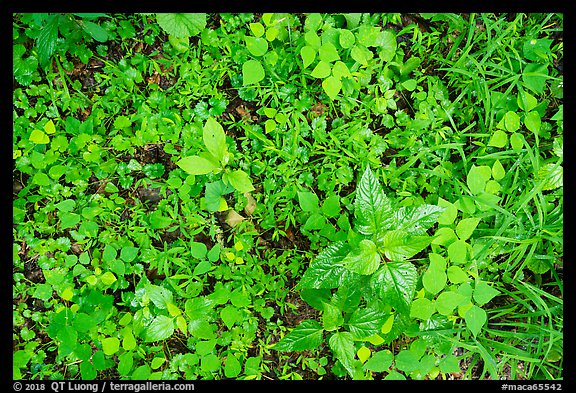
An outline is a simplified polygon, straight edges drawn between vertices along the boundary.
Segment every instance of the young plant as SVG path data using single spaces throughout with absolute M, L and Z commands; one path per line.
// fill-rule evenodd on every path
M 248 174 L 242 170 L 232 170 L 227 166 L 234 155 L 228 151 L 225 132 L 220 124 L 213 117 L 209 117 L 206 122 L 203 128 L 203 140 L 206 150 L 196 155 L 181 158 L 176 163 L 179 167 L 189 174 L 194 175 L 218 174 L 222 173 L 222 177 L 220 181 L 206 184 L 206 201 L 208 210 L 215 211 L 222 210 L 221 208 L 225 201 L 221 196 L 233 191 L 234 189 L 242 193 L 246 193 L 254 190 L 254 188 Z
M 382 327 L 390 323 L 402 324 L 410 318 L 410 311 L 418 280 L 417 267 L 409 260 L 428 246 L 433 239 L 426 232 L 437 220 L 444 208 L 433 205 L 405 206 L 395 207 L 368 166 L 358 184 L 354 205 L 355 225 L 356 233 L 351 231 L 347 241 L 334 242 L 321 252 L 307 269 L 297 287 L 302 290 L 301 295 L 308 303 L 323 312 L 321 323 L 311 319 L 306 320 L 280 340 L 273 348 L 280 351 L 297 351 L 316 348 L 322 343 L 324 331 L 329 332 L 328 343 L 335 356 L 353 379 L 363 378 L 362 362 L 355 358 L 355 341 L 373 340 L 379 333 L 390 332 Z M 339 288 L 332 294 L 333 288 Z

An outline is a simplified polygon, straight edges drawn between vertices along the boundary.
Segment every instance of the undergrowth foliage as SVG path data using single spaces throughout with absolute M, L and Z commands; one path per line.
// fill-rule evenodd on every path
M 80 13 L 16 13 L 13 18 L 13 379 L 149 379 L 336 380 L 561 379 L 563 375 L 563 14 L 229 13 L 150 13 L 128 14 Z

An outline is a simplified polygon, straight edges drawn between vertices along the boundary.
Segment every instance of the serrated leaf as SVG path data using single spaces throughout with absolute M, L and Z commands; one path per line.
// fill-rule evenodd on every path
M 391 217 L 393 213 L 390 200 L 385 194 L 379 181 L 377 180 L 369 167 L 367 167 L 360 180 L 357 187 L 354 205 L 354 211 L 357 222 L 355 227 L 361 234 L 369 236 L 378 233 L 382 229 L 387 229 L 387 220 Z
M 391 230 L 377 237 L 377 245 L 384 250 L 384 254 L 390 261 L 402 261 L 410 258 L 417 254 L 428 246 L 433 239 L 427 235 L 412 235 L 403 230 Z
M 327 246 L 323 251 L 319 253 L 309 266 L 297 285 L 298 289 L 307 288 L 335 288 L 340 287 L 347 280 L 350 275 L 354 274 L 340 264 L 350 251 L 350 246 L 343 241 L 339 241 Z
M 144 341 L 147 342 L 161 341 L 166 339 L 170 337 L 174 332 L 174 319 L 170 317 L 161 315 L 155 317 L 152 321 L 146 328 L 144 332 Z
M 414 235 L 422 235 L 426 233 L 426 230 L 436 223 L 446 208 L 434 205 L 426 204 L 415 206 L 403 206 L 394 212 L 392 228 L 396 229 L 400 229 Z
M 381 328 L 385 321 L 384 320 L 385 315 L 380 310 L 373 308 L 360 308 L 354 311 L 347 323 L 350 332 L 356 340 L 362 340 L 379 333 Z
M 377 247 L 370 239 L 363 239 L 356 248 L 353 249 L 341 262 L 345 268 L 358 274 L 369 275 L 373 273 L 377 270 L 380 264 L 380 256 L 378 252 Z
M 279 351 L 298 351 L 314 349 L 322 343 L 323 339 L 323 328 L 317 321 L 308 319 L 303 321 L 295 328 L 287 334 L 278 342 L 272 348 Z
M 354 344 L 352 335 L 348 332 L 336 332 L 330 337 L 329 342 L 329 346 L 336 356 L 337 359 L 339 360 L 350 375 L 354 375 L 354 369 L 353 364 L 355 352 L 354 348 Z
M 400 313 L 408 315 L 410 310 L 410 305 L 412 301 L 418 280 L 418 275 L 416 267 L 411 262 L 390 262 L 382 265 L 371 278 L 371 283 L 372 287 L 376 288 L 381 299 L 389 304 L 396 309 Z
M 552 190 L 563 186 L 563 166 L 553 163 L 549 163 L 542 166 L 539 170 L 537 174 L 537 178 L 539 181 L 544 180 L 544 183 L 542 187 L 544 191 Z

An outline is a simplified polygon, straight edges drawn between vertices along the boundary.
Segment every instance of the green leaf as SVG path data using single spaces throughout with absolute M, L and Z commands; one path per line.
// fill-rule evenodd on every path
M 322 325 L 324 330 L 329 331 L 335 330 L 342 326 L 344 319 L 342 315 L 342 311 L 334 305 L 330 303 L 323 303 L 322 312 L 323 310 L 322 317 Z
M 469 281 L 469 277 L 463 269 L 458 266 L 450 266 L 447 270 L 448 279 L 449 279 L 451 283 L 457 284 Z
M 245 86 L 258 83 L 263 80 L 265 76 L 265 72 L 263 67 L 261 63 L 257 60 L 252 59 L 247 61 L 242 65 L 243 85 Z
M 120 258 L 126 262 L 132 262 L 136 257 L 139 251 L 139 248 L 130 246 L 126 246 L 121 249 L 120 254 Z
M 34 129 L 31 133 L 28 140 L 36 144 L 47 144 L 50 142 L 50 138 L 44 132 L 40 130 Z
M 257 22 L 258 23 L 250 23 L 249 26 L 254 36 L 259 37 L 263 36 L 265 33 L 265 28 L 261 23 Z
M 499 160 L 496 160 L 493 165 L 492 168 L 492 177 L 497 181 L 503 179 L 506 173 L 505 169 L 504 168 Z
M 323 330 L 321 325 L 315 320 L 308 319 L 303 321 L 295 328 L 283 337 L 280 341 L 275 344 L 272 348 L 279 351 L 298 351 L 314 349 L 322 343 L 323 339 Z
M 456 227 L 456 233 L 461 240 L 465 240 L 469 239 L 475 229 L 480 221 L 480 218 L 476 218 L 467 218 L 460 221 Z
M 467 260 L 468 243 L 463 240 L 457 240 L 448 246 L 447 252 L 448 250 L 448 255 L 452 263 L 459 264 L 464 264 Z
M 373 57 L 373 53 L 363 45 L 357 44 L 351 50 L 350 55 L 352 59 L 359 63 L 359 64 L 364 66 L 368 65 L 368 61 L 372 59 Z
M 113 284 L 117 279 L 115 275 L 111 272 L 106 272 L 100 276 L 100 279 L 103 284 L 107 286 L 109 286 Z
M 334 218 L 339 216 L 341 208 L 340 205 L 340 197 L 337 195 L 332 195 L 325 199 L 321 207 L 321 210 L 324 215 L 328 217 Z
M 487 320 L 487 315 L 485 311 L 481 308 L 475 305 L 473 305 L 466 313 L 464 317 L 466 325 L 471 332 L 476 337 L 486 322 Z
M 484 190 L 486 183 L 491 177 L 491 168 L 487 166 L 480 166 L 472 165 L 472 166 L 468 173 L 467 178 L 467 184 L 472 194 L 476 195 L 480 193 Z
M 174 332 L 174 323 L 173 318 L 164 315 L 160 315 L 155 317 L 152 321 L 146 328 L 144 332 L 144 341 L 147 342 L 161 341 L 166 339 L 170 337 Z
M 531 111 L 526 114 L 524 118 L 524 122 L 526 126 L 526 128 L 536 134 L 540 133 L 541 123 L 541 119 L 540 114 L 536 111 Z
M 382 326 L 385 321 L 384 317 L 388 315 L 383 314 L 381 310 L 374 308 L 357 308 L 352 314 L 347 323 L 349 331 L 353 335 L 355 340 L 362 340 L 375 334 L 379 333 Z
M 46 67 L 50 59 L 55 51 L 58 39 L 58 30 L 60 19 L 60 15 L 52 15 L 47 18 L 47 23 L 41 30 L 36 40 L 36 47 L 38 51 L 38 56 L 41 67 Z
M 406 372 L 410 372 L 418 370 L 420 366 L 419 358 L 416 353 L 410 350 L 401 350 L 395 357 L 394 362 L 396 368 L 402 371 Z
M 65 229 L 73 227 L 79 223 L 81 219 L 80 215 L 79 215 L 75 213 L 64 213 L 60 215 L 61 223 L 61 229 Z
M 338 77 L 334 76 L 330 76 L 322 82 L 322 86 L 324 90 L 328 96 L 331 100 L 335 100 L 342 87 L 342 83 Z
M 396 54 L 397 44 L 396 37 L 395 33 L 391 30 L 388 30 L 381 32 L 378 39 L 379 43 L 379 47 L 378 48 L 379 52 L 379 56 L 384 62 L 388 62 L 392 60 Z
M 563 186 L 563 166 L 553 163 L 547 163 L 541 167 L 537 173 L 537 181 L 544 181 L 542 188 L 545 191 L 552 190 Z
M 473 297 L 475 301 L 479 305 L 483 305 L 487 303 L 501 292 L 491 286 L 487 283 L 483 281 L 477 281 L 474 288 Z
M 197 35 L 206 27 L 206 13 L 157 13 L 156 16 L 157 21 L 160 26 L 167 34 L 175 36 L 179 38 L 186 38 Z
M 305 191 L 298 191 L 297 195 L 298 195 L 299 204 L 303 211 L 308 212 L 319 212 L 319 200 L 316 194 L 311 192 Z
M 377 247 L 370 239 L 365 239 L 359 242 L 358 247 L 353 249 L 341 262 L 345 268 L 358 274 L 369 275 L 375 272 L 378 268 L 380 264 L 380 256 L 378 252 Z
M 339 287 L 349 280 L 350 276 L 355 274 L 342 266 L 341 262 L 347 256 L 350 251 L 349 245 L 343 241 L 339 241 L 331 244 L 318 254 L 307 269 L 297 285 L 297 288 L 314 288 L 318 289 L 323 288 L 335 288 Z
M 373 174 L 368 165 L 357 186 L 354 207 L 354 211 L 357 222 L 356 228 L 361 234 L 369 236 L 378 233 L 382 228 L 386 228 L 386 223 L 393 213 L 390 201 L 384 192 L 379 182 Z
M 447 278 L 445 268 L 431 261 L 430 265 L 427 269 L 422 276 L 422 282 L 425 290 L 432 294 L 436 294 L 441 291 L 445 287 Z
M 332 69 L 332 75 L 339 80 L 340 80 L 344 77 L 351 77 L 351 74 L 349 69 L 347 65 L 341 61 L 338 61 L 333 64 Z
M 353 364 L 355 353 L 354 344 L 352 335 L 348 332 L 335 332 L 329 339 L 329 346 L 336 356 L 337 359 L 339 360 L 350 375 L 354 375 L 354 368 Z
M 387 350 L 382 350 L 373 354 L 371 358 L 365 363 L 363 367 L 365 370 L 369 370 L 375 372 L 383 372 L 389 370 L 390 366 L 391 366 L 394 359 L 394 356 L 391 351 Z
M 222 127 L 213 117 L 209 117 L 203 127 L 203 140 L 207 150 L 224 166 L 226 163 L 222 161 L 224 157 L 227 153 L 226 136 Z
M 355 37 L 353 33 L 350 30 L 346 29 L 339 29 L 339 42 L 342 47 L 342 48 L 346 49 L 350 48 L 354 45 L 355 41 Z
M 508 142 L 508 137 L 506 133 L 504 131 L 500 130 L 496 130 L 492 135 L 488 143 L 488 146 L 493 146 L 498 148 L 502 148 L 506 146 Z
M 418 318 L 424 320 L 428 320 L 436 310 L 435 309 L 435 304 L 427 298 L 420 298 L 413 301 L 411 305 L 410 313 L 410 317 L 414 318 Z
M 268 41 L 264 38 L 258 37 L 246 36 L 245 39 L 246 43 L 246 47 L 253 56 L 259 57 L 264 55 L 268 50 Z
M 156 307 L 160 309 L 166 309 L 168 304 L 172 303 L 173 296 L 171 291 L 168 289 L 157 285 L 149 284 L 145 284 L 144 289 L 146 294 Z
M 108 39 L 108 34 L 106 30 L 99 25 L 93 22 L 89 21 L 83 21 L 82 26 L 84 30 L 85 31 L 97 41 L 100 42 L 106 42 Z
M 407 231 L 401 230 L 394 230 L 383 233 L 384 235 L 378 235 L 377 240 L 377 245 L 384 250 L 385 257 L 392 261 L 400 261 L 408 259 L 417 254 L 428 246 L 431 242 L 432 238 L 426 235 L 421 236 L 409 234 Z
M 249 175 L 245 172 L 241 170 L 236 170 L 229 172 L 227 177 L 230 184 L 237 190 L 242 193 L 246 193 L 254 190 L 255 189 L 250 179 Z
M 520 117 L 513 111 L 508 111 L 504 116 L 502 120 L 505 129 L 510 132 L 514 132 L 518 130 L 520 127 Z
M 331 42 L 326 42 L 322 44 L 318 50 L 318 52 L 320 60 L 329 63 L 333 62 L 340 59 L 340 57 L 336 48 Z
M 456 307 L 461 303 L 463 299 L 463 295 L 453 291 L 446 291 L 439 294 L 435 302 L 436 304 L 436 310 L 441 314 L 447 316 L 451 315 Z
M 302 47 L 300 51 L 300 55 L 303 61 L 303 67 L 304 69 L 311 65 L 314 61 L 315 60 L 317 51 L 315 49 L 308 45 Z
M 181 159 L 176 162 L 176 165 L 189 174 L 196 175 L 202 175 L 207 174 L 212 172 L 218 168 L 214 163 L 204 158 L 197 156 L 189 156 Z
M 546 85 L 546 80 L 548 76 L 548 68 L 546 64 L 531 63 L 526 65 L 523 71 L 522 75 L 522 79 L 526 87 L 539 95 L 543 92 Z
M 531 111 L 533 109 L 537 106 L 537 100 L 534 96 L 529 93 L 525 91 L 521 91 L 518 95 L 517 98 L 517 102 L 519 107 L 523 110 L 527 112 Z
M 453 355 L 447 355 L 447 356 L 441 359 L 439 363 L 439 367 L 441 372 L 444 373 L 456 373 L 461 372 L 461 371 L 458 359 Z
M 446 208 L 438 206 L 426 204 L 415 206 L 403 206 L 394 212 L 392 225 L 394 229 L 400 230 L 404 230 L 410 234 L 415 235 L 424 235 L 429 228 L 435 223 L 436 223 Z
M 135 369 L 131 376 L 132 381 L 133 380 L 146 380 L 150 377 L 151 371 L 150 366 L 146 364 L 145 364 Z
M 163 229 L 169 226 L 173 221 L 171 218 L 164 216 L 160 210 L 156 210 L 149 215 L 150 224 L 150 228 L 155 229 Z
M 307 220 L 303 226 L 303 229 L 310 230 L 318 230 L 323 229 L 326 225 L 326 218 L 321 214 L 317 213 L 313 213 Z
M 331 72 L 331 68 L 330 64 L 324 61 L 320 60 L 314 69 L 312 70 L 311 75 L 312 77 L 319 78 L 323 79 L 329 76 Z
M 105 355 L 106 355 L 110 356 L 115 354 L 119 350 L 120 346 L 120 341 L 115 337 L 109 337 L 102 340 L 102 347 Z
M 83 361 L 80 365 L 80 370 L 82 379 L 85 380 L 93 380 L 95 379 L 97 375 L 97 371 L 94 366 L 93 364 L 88 361 Z
M 516 151 L 520 150 L 522 149 L 524 145 L 523 141 L 524 141 L 522 134 L 518 133 L 513 133 L 510 137 L 510 141 L 512 149 Z
M 410 310 L 410 305 L 412 301 L 418 280 L 418 274 L 415 266 L 409 262 L 392 262 L 383 264 L 371 278 L 371 285 L 376 288 L 381 299 L 389 304 L 396 309 L 400 313 L 408 315 Z
M 224 374 L 226 378 L 234 378 L 238 376 L 240 374 L 241 370 L 241 365 L 237 358 L 233 355 L 232 354 L 228 354 L 225 361 Z

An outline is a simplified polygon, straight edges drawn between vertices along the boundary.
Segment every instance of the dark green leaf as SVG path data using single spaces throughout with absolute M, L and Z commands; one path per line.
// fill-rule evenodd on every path
M 299 351 L 313 349 L 319 346 L 323 340 L 323 330 L 321 325 L 317 321 L 308 319 L 303 321 L 295 328 L 286 335 L 272 347 L 279 351 Z

